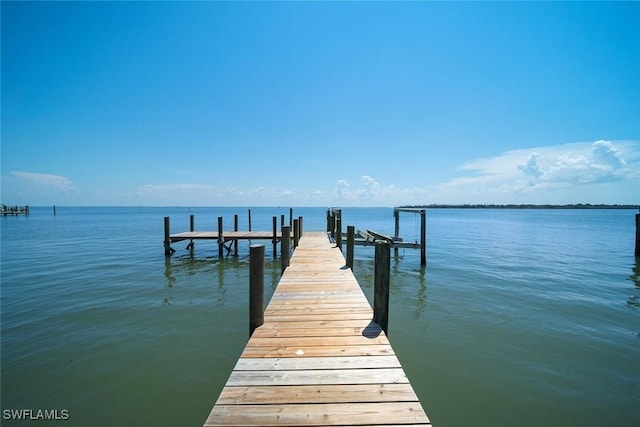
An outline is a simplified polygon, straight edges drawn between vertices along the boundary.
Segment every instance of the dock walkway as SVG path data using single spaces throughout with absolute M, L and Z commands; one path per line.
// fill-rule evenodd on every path
M 372 309 L 350 269 L 345 268 L 345 261 L 339 249 L 330 243 L 326 233 L 304 233 L 264 313 L 264 324 L 254 331 L 204 425 L 208 426 L 271 425 L 305 426 L 338 425 L 431 425 L 429 420 L 406 376 L 385 334 L 378 325 L 372 322 Z

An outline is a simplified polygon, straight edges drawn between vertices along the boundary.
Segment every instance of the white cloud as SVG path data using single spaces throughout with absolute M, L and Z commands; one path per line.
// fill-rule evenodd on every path
M 582 189 L 573 195 L 588 194 L 585 186 L 626 181 L 640 178 L 640 145 L 636 142 L 616 142 L 600 140 L 592 143 L 576 143 L 508 151 L 493 157 L 479 159 L 463 164 L 459 170 L 474 172 L 473 176 L 459 177 L 439 185 L 435 190 L 438 198 L 445 203 L 508 203 L 513 202 L 512 196 L 527 196 L 535 203 L 546 203 L 545 196 L 556 189 Z M 556 192 L 555 197 L 561 197 L 562 193 Z M 565 196 L 570 197 L 572 193 L 566 192 Z
M 373 176 L 365 175 L 360 178 L 361 183 L 359 188 L 352 189 L 351 185 L 345 179 L 337 180 L 335 188 L 336 201 L 340 203 L 345 203 L 350 206 L 392 206 L 400 204 L 422 204 L 427 203 L 427 191 L 421 188 L 398 188 L 394 184 L 386 185 L 381 184 Z
M 14 171 L 9 173 L 18 180 L 17 185 L 22 187 L 26 187 L 32 191 L 46 195 L 63 194 L 77 194 L 79 191 L 72 181 L 65 177 L 57 175 L 31 172 L 26 172 Z

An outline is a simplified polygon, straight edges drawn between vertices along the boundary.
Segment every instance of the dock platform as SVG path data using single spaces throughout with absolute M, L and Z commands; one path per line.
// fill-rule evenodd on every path
M 383 330 L 372 321 L 373 311 L 351 270 L 345 267 L 345 261 L 339 249 L 331 243 L 326 233 L 306 232 L 300 241 L 264 313 L 264 324 L 255 329 L 206 421 L 203 426 L 234 426 L 407 425 L 431 425 L 429 420 Z

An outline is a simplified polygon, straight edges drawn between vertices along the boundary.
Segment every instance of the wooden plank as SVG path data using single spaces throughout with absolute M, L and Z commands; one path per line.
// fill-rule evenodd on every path
M 241 405 L 242 410 L 238 411 L 239 405 L 216 405 L 204 426 L 228 425 L 233 426 L 250 425 L 273 426 L 345 425 L 375 425 L 384 424 L 386 419 L 397 424 L 428 423 L 428 419 L 419 402 L 378 402 L 374 403 L 333 403 L 311 404 Z
M 408 379 L 401 368 L 382 368 L 378 369 L 329 369 L 293 370 L 233 371 L 226 384 L 230 386 L 303 385 L 377 384 L 393 384 L 408 383 Z
M 308 370 L 313 369 L 317 370 L 328 369 L 364 369 L 387 368 L 401 368 L 400 363 L 395 355 L 388 356 L 368 356 L 346 357 L 317 357 L 293 358 L 240 358 L 233 370 L 238 371 L 293 370 L 299 369 Z
M 315 385 L 311 386 L 301 385 L 272 387 L 268 386 L 236 387 L 225 387 L 215 404 L 230 405 L 263 404 L 281 404 L 320 403 L 347 403 L 370 402 L 416 402 L 416 395 L 409 383 L 404 384 L 384 384 L 376 385 L 364 384 L 356 385 L 352 384 L 346 385 Z
M 253 337 L 267 338 L 292 337 L 326 337 L 330 336 L 334 337 L 343 336 L 364 336 L 371 337 L 375 334 L 379 335 L 382 331 L 381 328 L 376 329 L 372 328 L 366 333 L 361 327 L 348 327 L 342 328 L 329 326 L 321 328 L 286 327 L 286 323 L 280 323 L 280 325 L 285 325 L 277 329 L 273 328 L 257 329 L 254 332 Z M 288 322 L 295 324 L 296 322 Z
M 257 346 L 246 347 L 240 357 L 322 357 L 345 356 L 362 356 L 385 355 L 390 355 L 394 354 L 391 346 L 387 344 L 373 344 L 371 345 L 347 346 L 343 347 L 335 346 L 319 346 L 315 347 L 285 346 L 274 345 L 269 347 Z
M 340 328 L 357 328 L 364 332 L 369 331 L 379 330 L 379 326 L 369 320 L 340 320 L 305 320 L 285 322 L 272 322 L 266 323 L 256 330 L 257 331 L 272 329 L 291 329 L 295 328 L 310 329 L 327 327 Z
M 293 347 L 293 346 L 304 347 L 331 346 L 337 346 L 341 347 L 378 344 L 388 344 L 387 338 L 381 335 L 376 337 L 371 338 L 359 335 L 353 336 L 322 336 L 318 337 L 314 336 L 306 337 L 278 337 L 274 338 L 260 337 L 252 337 L 246 347 L 265 346 L 273 346 L 275 345 Z

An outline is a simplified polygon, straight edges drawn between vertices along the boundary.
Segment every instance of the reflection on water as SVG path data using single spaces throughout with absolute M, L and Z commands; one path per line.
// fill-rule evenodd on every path
M 639 295 L 640 287 L 640 257 L 636 257 L 634 265 L 632 268 L 632 273 L 628 278 L 635 284 L 635 294 L 628 297 L 627 302 L 628 307 L 634 310 L 640 308 L 640 293 Z M 640 331 L 637 336 L 640 338 Z
M 634 266 L 632 268 L 632 273 L 629 277 L 629 281 L 630 280 L 634 283 L 637 288 L 640 288 L 640 257 L 636 257 L 635 260 Z
M 229 305 L 233 306 L 238 304 L 238 296 L 248 297 L 249 272 L 250 264 L 248 253 L 243 252 L 239 255 L 231 253 L 220 259 L 216 256 L 199 257 L 192 249 L 185 254 L 165 257 L 165 268 L 164 272 L 165 282 L 164 287 L 170 290 L 173 296 L 164 297 L 163 304 L 168 305 L 172 303 L 172 298 L 178 297 L 178 292 L 191 295 L 190 302 L 194 298 L 191 294 L 202 288 L 203 284 L 210 283 L 215 284 L 215 289 L 208 288 L 207 297 L 214 298 L 216 306 L 220 307 Z M 280 259 L 265 256 L 265 297 L 270 298 L 278 283 L 281 276 L 280 265 Z M 181 284 L 181 290 L 172 289 L 177 284 Z

